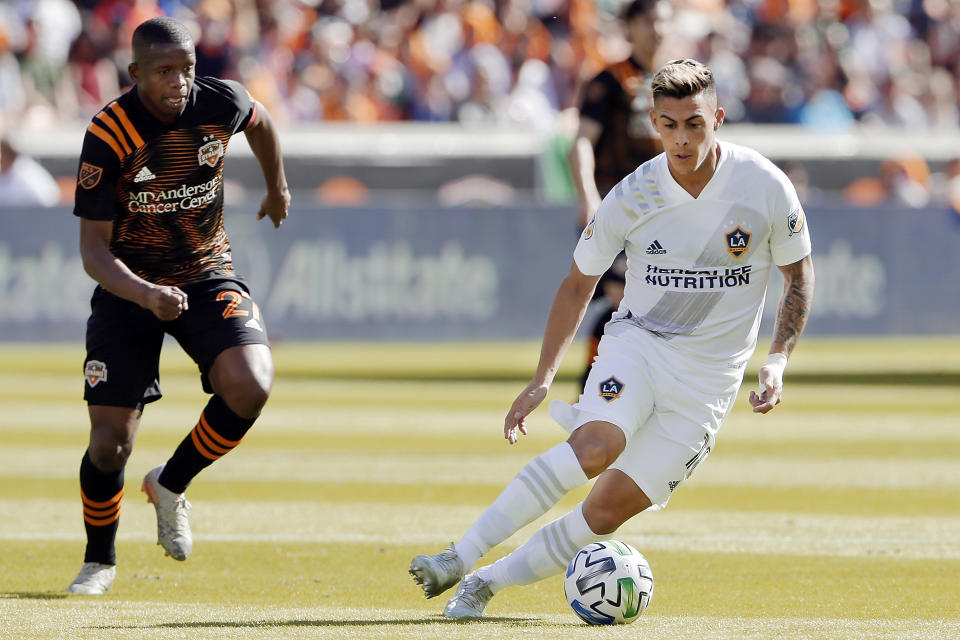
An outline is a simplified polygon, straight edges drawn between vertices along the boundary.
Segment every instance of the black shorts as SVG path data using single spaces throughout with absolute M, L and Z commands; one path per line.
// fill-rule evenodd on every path
M 175 320 L 163 322 L 147 309 L 112 294 L 97 286 L 91 300 L 91 315 L 87 323 L 84 398 L 88 404 L 138 408 L 161 397 L 159 382 L 159 359 L 165 333 L 173 336 L 199 367 L 204 391 L 212 393 L 208 375 L 216 357 L 227 348 L 248 344 L 269 344 L 263 319 L 245 284 L 235 279 L 220 278 L 201 281 L 180 287 L 188 296 L 188 309 Z

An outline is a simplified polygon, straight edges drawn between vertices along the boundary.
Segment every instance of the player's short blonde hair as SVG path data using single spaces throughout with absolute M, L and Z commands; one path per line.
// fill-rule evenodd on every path
M 655 101 L 660 97 L 668 97 L 680 99 L 704 92 L 716 98 L 716 87 L 713 73 L 707 66 L 696 60 L 687 58 L 672 60 L 664 65 L 655 75 L 650 86 Z

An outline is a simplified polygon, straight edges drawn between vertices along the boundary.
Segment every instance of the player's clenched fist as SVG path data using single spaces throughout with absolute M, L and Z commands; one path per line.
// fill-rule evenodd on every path
M 277 229 L 287 217 L 291 199 L 291 194 L 285 186 L 282 190 L 275 192 L 270 192 L 264 197 L 257 215 L 258 220 L 268 216 Z
M 179 317 L 188 307 L 187 295 L 177 286 L 159 286 L 151 288 L 147 295 L 144 306 L 155 314 L 161 321 L 171 321 Z
M 780 403 L 782 398 L 783 375 L 787 362 L 787 356 L 781 353 L 773 353 L 768 356 L 767 360 L 759 371 L 759 387 L 757 391 L 751 391 L 749 399 L 755 413 L 767 413 Z

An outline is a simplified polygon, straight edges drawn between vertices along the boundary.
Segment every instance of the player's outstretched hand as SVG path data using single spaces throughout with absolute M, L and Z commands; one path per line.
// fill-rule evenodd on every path
M 759 394 L 755 391 L 750 391 L 749 401 L 753 408 L 753 412 L 766 414 L 782 401 L 782 379 L 778 376 L 776 372 L 765 366 L 759 370 Z
M 144 306 L 152 312 L 160 321 L 169 321 L 177 319 L 183 311 L 188 310 L 188 301 L 186 293 L 176 286 L 159 286 L 151 288 L 146 297 Z
M 282 190 L 275 192 L 268 192 L 262 201 L 260 209 L 257 215 L 257 221 L 268 216 L 273 223 L 275 228 L 279 228 L 283 221 L 288 215 L 288 211 L 291 200 L 291 195 L 288 188 L 284 187 Z
M 531 382 L 515 400 L 506 416 L 504 424 L 504 436 L 512 445 L 519 440 L 518 431 L 525 436 L 527 432 L 525 418 L 540 405 L 547 395 L 548 386 Z

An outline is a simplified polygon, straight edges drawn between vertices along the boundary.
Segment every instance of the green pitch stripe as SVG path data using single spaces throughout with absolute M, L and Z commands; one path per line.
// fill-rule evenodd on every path
M 714 456 L 738 457 L 810 459 L 815 461 L 865 459 L 956 459 L 960 464 L 960 437 L 952 440 L 910 440 L 902 438 L 877 438 L 864 434 L 863 438 L 833 439 L 787 438 L 770 441 L 720 437 Z M 360 424 L 347 433 L 325 431 L 315 434 L 271 430 L 252 431 L 244 441 L 244 449 L 288 449 L 292 451 L 371 453 L 418 453 L 459 452 L 464 450 L 464 436 L 463 432 L 418 434 L 414 432 L 374 428 L 364 429 Z M 51 431 L 26 428 L 6 428 L 0 440 L 4 446 L 49 446 Z M 505 446 L 505 442 L 494 429 L 488 429 L 486 435 L 479 433 L 469 443 L 470 454 L 488 453 L 497 454 L 516 451 Z M 169 446 L 171 439 L 170 433 L 145 427 L 139 435 L 138 446 Z M 72 441 L 82 448 L 88 437 L 85 429 L 78 428 L 58 435 L 57 444 Z M 552 430 L 548 433 L 533 433 L 538 445 L 548 446 L 562 439 L 563 433 Z
M 735 509 L 739 511 L 763 511 L 872 516 L 877 515 L 929 516 L 942 515 L 957 516 L 960 503 L 960 489 L 912 488 L 899 489 L 889 488 L 871 489 L 867 488 L 765 487 L 698 486 L 694 484 L 680 488 L 670 502 L 669 509 Z
M 960 559 L 843 558 L 740 553 L 724 554 L 650 551 L 646 555 L 657 581 L 653 601 L 645 616 L 856 619 L 865 620 L 960 620 L 960 604 L 956 598 L 956 577 L 960 572 Z M 187 563 L 171 562 L 152 544 L 121 541 L 118 545 L 118 581 L 109 598 L 125 601 L 148 601 L 265 606 L 302 607 L 367 605 L 373 610 L 392 607 L 422 609 L 424 616 L 436 616 L 443 602 L 425 601 L 405 571 L 412 556 L 430 550 L 411 545 L 338 543 L 209 543 L 198 545 Z M 49 541 L 44 543 L 5 541 L 5 597 L 48 601 L 65 597 L 62 590 L 80 565 L 82 547 L 74 542 Z M 560 575 L 533 585 L 506 591 L 490 603 L 489 616 L 505 616 L 534 613 L 551 622 L 573 621 L 562 596 Z M 164 627 L 162 618 L 145 623 Z M 231 616 L 220 625 L 229 628 Z
M 670 502 L 669 511 L 731 509 L 739 511 L 875 516 L 957 516 L 960 502 L 960 490 L 924 489 L 883 489 L 796 487 L 733 487 L 690 484 L 679 489 Z M 286 502 L 307 500 L 328 503 L 365 503 L 468 505 L 485 506 L 500 493 L 501 485 L 472 483 L 427 485 L 350 482 L 287 482 L 221 481 L 199 478 L 190 488 L 189 497 L 194 500 L 240 500 Z M 44 498 L 69 499 L 80 494 L 77 481 L 70 479 L 7 478 L 0 479 L 0 498 L 17 500 Z M 574 504 L 583 498 L 589 490 L 586 486 L 567 495 L 560 504 Z M 127 490 L 137 489 L 131 484 Z
M 655 576 L 655 596 L 650 611 L 660 615 L 724 615 L 734 610 L 747 617 L 788 617 L 911 618 L 931 620 L 960 619 L 960 602 L 956 597 L 956 577 L 960 567 L 959 559 L 860 558 L 740 554 L 709 554 L 655 551 L 646 554 Z M 923 598 L 917 598 L 918 590 L 923 591 Z
M 960 464 L 960 439 L 934 441 L 874 438 L 865 433 L 863 439 L 835 440 L 785 439 L 770 441 L 724 439 L 722 431 L 714 455 L 765 458 L 771 457 L 784 458 L 807 458 L 818 461 L 837 459 L 847 460 L 872 458 L 881 459 L 889 458 L 906 459 L 956 459 Z

